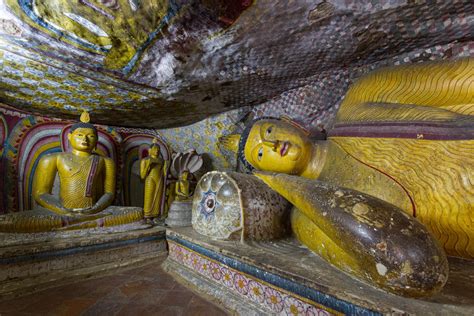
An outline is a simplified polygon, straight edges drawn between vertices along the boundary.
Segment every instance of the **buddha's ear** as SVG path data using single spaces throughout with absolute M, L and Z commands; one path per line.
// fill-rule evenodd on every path
M 234 152 L 238 152 L 239 143 L 241 136 L 240 134 L 229 134 L 231 135 L 221 136 L 218 141 L 220 146 Z

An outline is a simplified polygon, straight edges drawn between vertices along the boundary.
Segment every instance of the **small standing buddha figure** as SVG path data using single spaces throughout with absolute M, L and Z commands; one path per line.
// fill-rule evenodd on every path
M 103 210 L 113 202 L 115 194 L 115 180 L 116 176 L 115 165 L 112 159 L 98 155 L 94 153 L 98 140 L 97 128 L 89 122 L 89 114 L 85 111 L 81 116 L 81 122 L 73 125 L 68 136 L 72 151 L 47 155 L 40 160 L 33 186 L 33 197 L 39 205 L 60 215 L 95 214 Z M 51 194 L 56 173 L 58 173 L 60 180 L 59 200 Z
M 142 159 L 140 163 L 140 173 L 141 179 L 143 179 L 145 183 L 144 194 L 144 205 L 143 209 L 144 213 L 144 221 L 148 224 L 153 224 L 160 214 L 163 198 L 167 168 L 166 164 L 160 156 L 160 147 L 156 138 L 155 138 L 149 150 L 149 156 Z

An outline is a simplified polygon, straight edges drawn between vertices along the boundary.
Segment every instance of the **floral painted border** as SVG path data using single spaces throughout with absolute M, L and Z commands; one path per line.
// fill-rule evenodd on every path
M 320 305 L 317 305 L 302 298 L 291 294 L 287 292 L 225 265 L 202 255 L 194 251 L 176 243 L 168 239 L 169 249 L 169 258 L 203 276 L 226 287 L 231 291 L 244 298 L 258 304 L 273 313 L 280 315 L 298 315 L 315 316 L 342 315 L 336 311 L 332 310 Z

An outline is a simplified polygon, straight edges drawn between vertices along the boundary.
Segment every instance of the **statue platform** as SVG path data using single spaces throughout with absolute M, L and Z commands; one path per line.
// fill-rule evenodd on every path
M 431 315 L 474 315 L 474 262 L 450 257 L 450 273 L 448 281 L 442 292 L 428 299 L 409 299 L 384 292 L 356 280 L 333 267 L 293 239 L 289 239 L 273 242 L 252 242 L 243 244 L 238 241 L 215 241 L 196 233 L 191 227 L 167 229 L 167 239 L 169 246 L 169 255 L 164 264 L 164 268 L 189 286 L 211 298 L 228 309 L 242 315 L 294 313 L 312 315 L 349 314 L 353 315 L 406 314 Z
M 109 227 L 39 233 L 0 233 L 0 239 L 2 243 L 0 247 L 0 297 L 8 297 L 20 295 L 87 277 L 101 275 L 125 266 L 146 264 L 159 256 L 166 256 L 165 228 L 161 227 L 152 227 L 135 222 L 130 224 Z

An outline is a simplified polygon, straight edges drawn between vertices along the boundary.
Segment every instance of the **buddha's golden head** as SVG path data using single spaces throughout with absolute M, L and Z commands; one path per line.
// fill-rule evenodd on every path
M 291 174 L 301 174 L 307 166 L 310 160 L 312 152 L 312 142 L 305 131 L 290 121 L 273 118 L 265 118 L 254 121 L 241 135 L 231 135 L 221 138 L 221 143 L 228 148 L 233 148 L 237 151 L 239 160 L 249 169 L 256 169 Z
M 150 157 L 154 158 L 158 158 L 158 157 L 160 153 L 160 146 L 158 144 L 158 140 L 155 138 L 154 138 L 150 147 L 149 152 Z
M 68 139 L 73 149 L 82 152 L 86 152 L 91 153 L 96 147 L 98 140 L 98 135 L 96 127 L 93 124 L 89 123 L 89 116 L 87 112 L 83 112 L 81 116 L 81 122 L 77 123 L 72 126 L 68 135 Z

